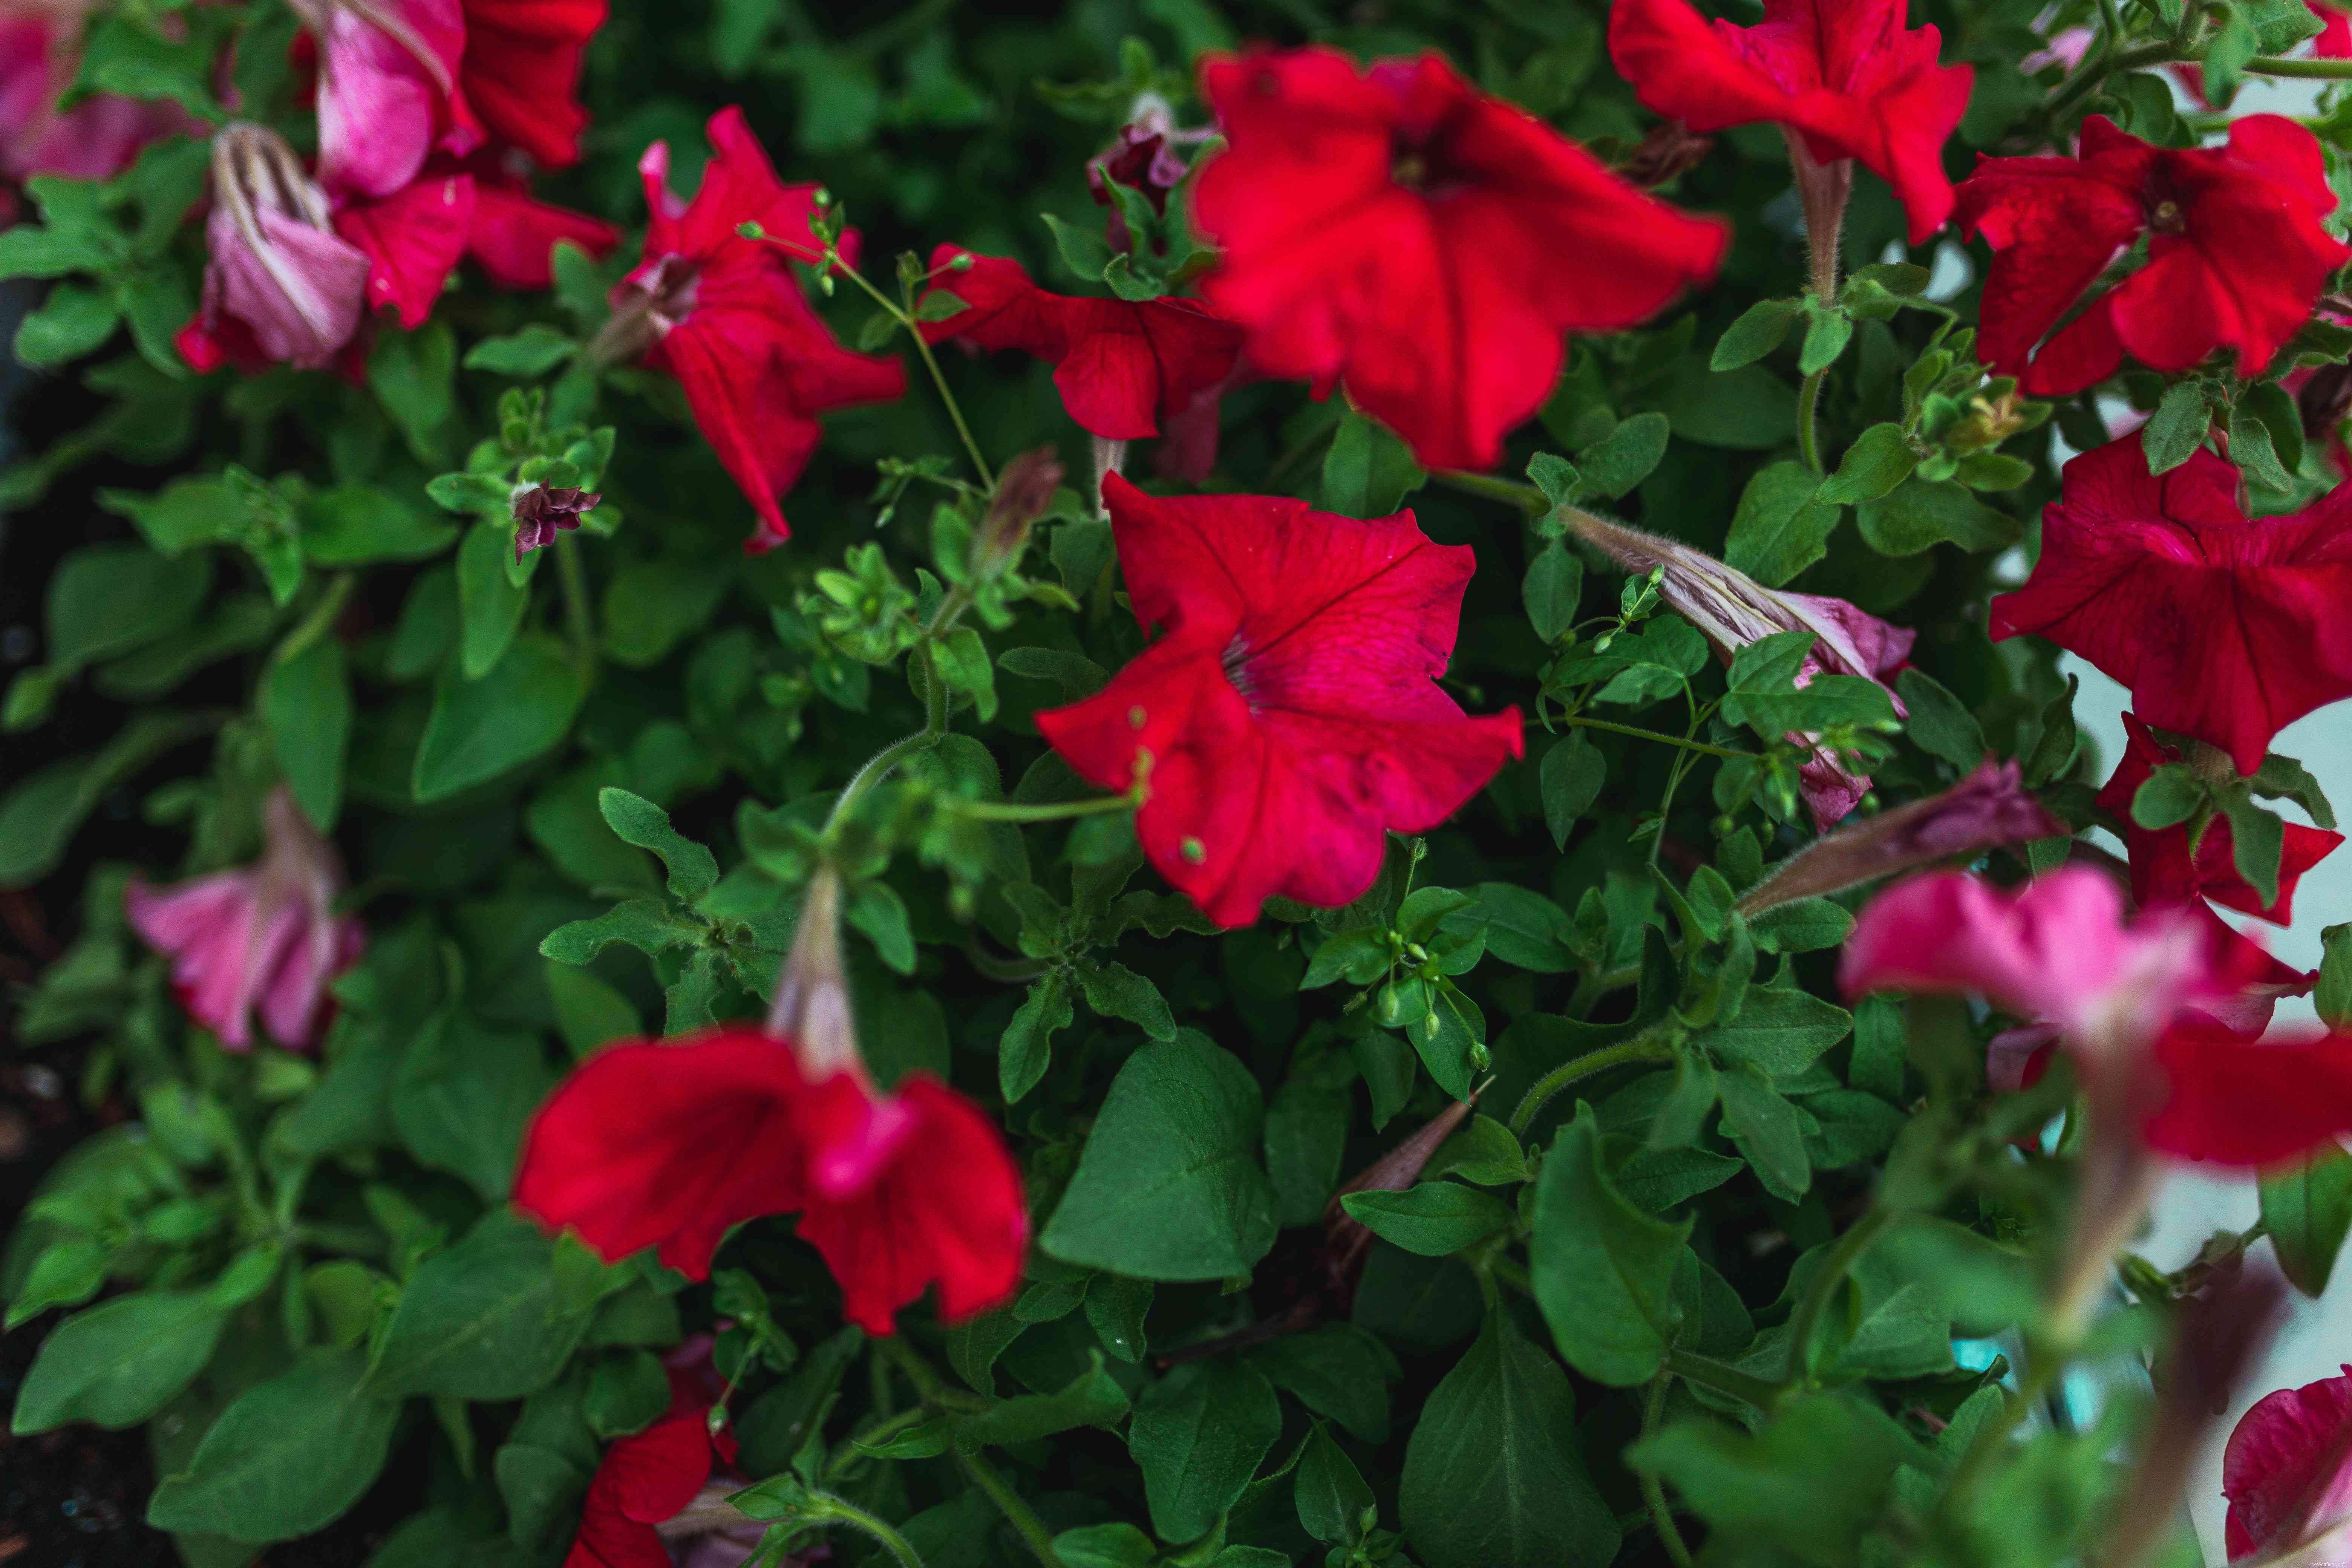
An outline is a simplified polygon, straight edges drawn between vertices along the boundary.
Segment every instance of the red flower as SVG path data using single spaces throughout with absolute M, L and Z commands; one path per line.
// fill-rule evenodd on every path
M 462 174 L 421 180 L 379 201 L 349 204 L 334 216 L 335 231 L 369 256 L 370 268 L 364 299 L 370 309 L 394 307 L 404 329 L 413 331 L 423 325 L 468 242 L 477 209 L 477 188 L 472 178 Z
M 585 44 L 607 18 L 606 0 L 463 0 L 465 47 L 457 72 L 458 89 L 467 111 L 492 138 L 526 153 L 543 168 L 562 168 L 578 161 L 580 135 L 589 118 L 575 98 Z
M 390 195 L 415 180 L 429 152 L 439 142 L 462 153 L 476 141 L 458 121 L 451 98 L 467 35 L 459 0 L 302 0 L 298 8 L 316 42 L 318 67 L 319 178 L 332 192 L 381 197 Z
M 2352 1514 L 2352 1364 L 2341 1375 L 2272 1393 L 2249 1408 L 2231 1435 L 2223 1457 L 2222 1487 L 2230 1504 L 2225 1526 L 2226 1550 L 2232 1562 L 2260 1552 L 2283 1560 L 2305 1561 L 2314 1568 L 2340 1568 L 2352 1555 L 2341 1545 L 2324 1555 L 2298 1558 L 2296 1550 L 2318 1542 Z
M 732 1462 L 734 1439 L 710 1435 L 707 1407 L 680 1409 L 636 1433 L 615 1440 L 604 1454 L 583 1500 L 578 1531 L 562 1568 L 674 1568 L 657 1527 L 688 1509 L 709 1480 L 717 1461 Z
M 2147 1115 L 2143 1134 L 2150 1149 L 2176 1159 L 2255 1169 L 2302 1157 L 2352 1131 L 2352 1036 L 2331 1033 L 2263 1039 L 2191 1013 L 2185 1015 L 2157 1042 L 2153 1054 L 2164 1096 Z
M 969 271 L 943 274 L 925 299 L 945 289 L 969 307 L 941 321 L 922 324 L 928 342 L 959 339 L 982 350 L 1021 350 L 1057 365 L 1055 382 L 1071 418 L 1093 435 L 1115 441 L 1161 436 L 1164 426 L 1208 398 L 1213 435 L 1213 405 L 1238 358 L 1244 331 L 1188 300 L 1167 298 L 1141 301 L 1060 296 L 1039 289 L 1016 260 L 974 256 Z M 935 272 L 964 251 L 960 246 L 940 245 L 930 258 Z M 1213 440 L 1200 474 L 1214 462 Z
M 1649 317 L 1688 285 L 1712 278 L 1729 237 L 1723 224 L 1689 216 L 1647 196 L 1516 106 L 1479 94 L 1437 55 L 1380 62 L 1366 73 L 1339 51 L 1319 47 L 1213 58 L 1203 67 L 1202 89 L 1232 142 L 1197 176 L 1197 223 L 1226 248 L 1219 269 L 1203 283 L 1209 305 L 1250 330 L 1249 359 L 1267 374 L 1342 384 L 1349 398 L 1399 432 L 1428 468 L 1490 468 L 1506 432 L 1531 416 L 1552 391 L 1561 364 L 1563 331 L 1619 331 Z
M 1801 137 L 1816 162 L 1856 159 L 1888 181 L 1909 214 L 1911 243 L 1916 245 L 1943 225 L 1952 209 L 1954 193 L 1942 167 L 1941 150 L 1965 112 L 1972 82 L 1970 67 L 1937 67 L 1940 35 L 1933 26 L 1906 30 L 1904 0 L 1767 0 L 1762 24 L 1748 27 L 1704 18 L 1684 0 L 1619 0 L 1610 14 L 1612 59 L 1644 105 L 1703 132 L 1759 121 L 1776 122 Z
M 646 362 L 677 378 L 702 434 L 760 517 L 746 551 L 762 552 L 790 536 L 778 500 L 803 472 L 822 434 L 815 415 L 842 406 L 895 399 L 905 392 L 904 368 L 895 360 L 854 353 L 840 345 L 811 306 L 781 248 L 739 236 L 739 226 L 756 221 L 767 234 L 789 242 L 808 235 L 816 185 L 782 186 L 737 108 L 730 107 L 708 122 L 714 156 L 690 205 L 668 193 L 667 143 L 656 141 L 639 162 L 651 215 L 643 261 L 613 293 L 616 317 L 604 331 L 624 353 L 642 347 Z M 842 254 L 855 263 L 853 237 L 845 235 Z
M 1517 710 L 1471 719 L 1434 684 L 1452 653 L 1462 595 L 1475 565 L 1470 548 L 1433 545 L 1406 511 L 1367 521 L 1311 510 L 1298 500 L 1272 497 L 1150 498 L 1115 474 L 1104 481 L 1118 551 L 1139 622 L 1161 636 L 1091 700 L 1036 715 L 1039 730 L 1083 777 L 1112 790 L 1148 784 L 1136 830 L 1150 862 L 1220 925 L 1247 925 L 1275 894 L 1330 907 L 1360 896 L 1377 878 L 1389 829 L 1414 833 L 1443 822 L 1523 749 Z
M 2231 823 L 2218 816 L 2207 825 L 2192 858 L 2188 824 L 2155 830 L 2141 827 L 2132 819 L 2131 800 L 2159 764 L 2180 761 L 2180 752 L 2162 743 L 2135 714 L 2124 715 L 2128 745 L 2116 771 L 2095 799 L 2098 805 L 2124 824 L 2135 900 L 2144 907 L 2184 904 L 2207 899 L 2282 925 L 2292 924 L 2292 897 L 2300 877 L 2343 842 L 2343 835 L 2294 824 L 2286 824 L 2276 903 L 2265 908 L 2257 890 L 2236 870 Z
M 2352 254 L 2321 227 L 2336 205 L 2315 137 L 2289 119 L 2257 114 L 2234 121 L 2227 148 L 2158 149 L 2095 115 L 2084 121 L 2077 157 L 1980 158 L 1976 173 L 1959 187 L 1958 216 L 1970 236 L 1981 235 L 1996 253 L 1984 294 L 1979 352 L 1997 372 L 2018 375 L 2025 392 L 2049 397 L 2074 393 L 2113 374 L 2126 351 L 2147 366 L 2169 373 L 2187 370 L 2221 347 L 2234 348 L 2242 374 L 2256 374 L 2310 316 L 2327 276 Z M 2042 342 L 2113 262 L 2147 234 L 2149 262 Z
M 619 230 L 597 218 L 531 198 L 520 182 L 504 182 L 476 174 L 473 220 L 467 240 L 467 252 L 494 281 L 506 288 L 541 290 L 553 285 L 551 253 L 556 243 L 568 240 L 593 258 L 603 258 L 619 243 Z
M 2133 691 L 2133 710 L 2145 723 L 2201 738 L 2229 751 L 2242 774 L 2256 771 L 2273 735 L 2294 719 L 2352 693 L 2352 621 L 2342 609 L 2352 598 L 2352 489 L 2338 489 L 2300 513 L 2250 521 L 2238 503 L 2236 470 L 2205 449 L 2163 476 L 2150 476 L 2136 434 L 2077 456 L 2063 470 L 2061 499 L 2044 510 L 2041 559 L 2024 588 L 1992 600 L 1990 628 L 1994 638 L 2037 633 L 2081 656 Z

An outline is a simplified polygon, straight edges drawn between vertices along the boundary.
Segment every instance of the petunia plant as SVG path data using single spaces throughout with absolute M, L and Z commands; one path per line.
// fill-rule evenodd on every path
M 2192 1560 L 2191 1510 L 2241 1562 L 2343 1561 L 2352 1374 L 2293 1388 L 2263 1360 L 2289 1292 L 2326 1293 L 2352 1219 L 2352 928 L 2326 903 L 2336 778 L 2289 727 L 2352 696 L 2347 16 L 2326 0 L 1505 3 L 1447 7 L 1182 2 L 829 12 L 761 0 L 224 0 L 0 8 L 0 268 L 16 316 L 0 537 L 0 976 L 9 1005 L 0 1157 L 19 1210 L 0 1258 L 8 1507 L 0 1560 L 515 1568 L 1601 1568 L 1611 1563 L 2129 1568 Z M 2259 1221 L 2163 1255 L 2147 1227 L 2185 1170 L 2242 1184 Z

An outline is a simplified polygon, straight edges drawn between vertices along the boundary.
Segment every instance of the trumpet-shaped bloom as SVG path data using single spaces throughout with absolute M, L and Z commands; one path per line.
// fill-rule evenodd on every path
M 717 1466 L 733 1462 L 736 1443 L 730 1434 L 710 1432 L 708 1407 L 679 1401 L 673 1373 L 673 1411 L 639 1432 L 618 1438 L 605 1449 L 583 1500 L 580 1523 L 563 1568 L 675 1568 L 674 1560 L 664 1543 L 664 1530 L 700 1502 Z
M 1152 865 L 1221 925 L 1249 924 L 1271 895 L 1336 906 L 1360 895 L 1377 878 L 1388 831 L 1420 832 L 1446 819 L 1523 748 L 1517 710 L 1471 718 L 1435 685 L 1452 653 L 1463 593 L 1475 564 L 1468 548 L 1433 545 L 1407 511 L 1367 521 L 1312 510 L 1297 500 L 1271 497 L 1151 498 L 1114 474 L 1103 485 L 1119 558 L 1139 622 L 1161 635 L 1094 698 L 1035 716 L 1041 732 L 1083 777 L 1112 790 L 1147 785 L 1136 831 Z
M 2037 395 L 2068 395 L 2114 374 L 2125 353 L 2168 374 L 2187 370 L 2219 348 L 2235 349 L 2242 375 L 2256 375 L 2310 316 L 2327 277 L 2352 254 L 2321 226 L 2336 206 L 2316 140 L 2309 131 L 2280 116 L 2255 115 L 2232 121 L 2226 148 L 2159 149 L 2094 115 L 2084 124 L 2077 157 L 1984 158 L 1958 192 L 1958 216 L 1969 234 L 1982 237 L 1996 253 L 1983 299 L 1979 352 L 1998 373 L 2019 375 L 2022 390 Z M 2063 328 L 2059 321 L 2143 235 L 2148 239 L 2147 265 L 2104 293 Z
M 297 8 L 310 27 L 318 49 L 319 176 L 329 191 L 383 198 L 408 185 L 419 174 L 429 153 L 453 131 L 451 100 L 467 37 L 460 0 L 301 0 Z M 470 151 L 462 131 L 451 151 Z
M 1966 111 L 1974 74 L 1968 66 L 1938 67 L 1939 32 L 1933 26 L 1906 30 L 1904 0 L 1766 0 L 1763 22 L 1750 27 L 1703 17 L 1685 0 L 1618 0 L 1610 16 L 1609 42 L 1612 60 L 1644 105 L 1703 132 L 1759 121 L 1778 123 L 1801 138 L 1813 160 L 1855 159 L 1887 180 L 1909 214 L 1911 243 L 1918 244 L 1947 221 L 1955 197 L 1942 165 L 1942 149 Z
M 927 300 L 945 291 L 964 301 L 966 309 L 921 327 L 929 342 L 961 341 L 982 350 L 1021 350 L 1056 365 L 1055 384 L 1072 419 L 1093 435 L 1117 441 L 1155 437 L 1204 397 L 1214 398 L 1234 369 L 1244 335 L 1243 330 L 1187 300 L 1167 298 L 1139 301 L 1060 296 L 1038 288 L 1017 261 L 974 256 L 967 271 L 940 273 Z M 930 258 L 935 272 L 968 251 L 942 244 Z
M 2065 465 L 2061 499 L 2044 510 L 2042 557 L 2024 588 L 1992 600 L 1990 628 L 1995 639 L 2036 633 L 2081 656 L 2133 691 L 2133 710 L 2147 724 L 2199 737 L 2228 751 L 2242 774 L 2258 769 L 2273 735 L 2297 717 L 2352 693 L 2352 620 L 2341 609 L 2352 597 L 2352 489 L 2337 489 L 2300 513 L 2250 521 L 2239 504 L 2237 470 L 2204 449 L 2163 476 L 2151 476 L 2137 435 L 2084 452 Z
M 2156 1043 L 2151 1056 L 2162 1086 L 2162 1100 L 2150 1109 L 2143 1133 L 2150 1148 L 2174 1158 L 2256 1170 L 2304 1156 L 2352 1131 L 2352 1036 L 2304 1031 L 2284 1038 L 2263 1038 L 2193 1013 L 2182 1016 Z
M 457 67 L 458 91 L 465 111 L 493 142 L 522 151 L 544 169 L 562 168 L 578 161 L 580 137 L 589 118 L 575 96 L 585 46 L 608 16 L 606 0 L 461 0 L 466 45 Z
M 905 374 L 898 361 L 853 353 L 840 345 L 811 306 L 781 248 L 740 236 L 739 226 L 751 222 L 787 244 L 806 242 L 815 185 L 783 186 L 737 108 L 728 108 L 708 123 L 714 155 L 690 204 L 667 190 L 667 144 L 653 142 L 639 163 L 651 216 L 642 263 L 613 293 L 617 321 L 607 331 L 679 382 L 699 429 L 757 513 L 758 524 L 745 549 L 763 552 L 789 536 L 779 500 L 805 468 L 822 434 L 815 416 L 835 408 L 893 399 L 904 394 Z M 854 240 L 845 235 L 842 252 L 854 262 Z
M 2263 1553 L 2282 1555 L 2316 1542 L 2352 1518 L 2352 1365 L 2346 1365 L 2340 1375 L 2270 1394 L 2249 1408 L 2231 1435 L 2223 1455 L 2222 1487 L 2230 1504 L 2225 1525 L 2225 1547 L 2231 1561 Z M 2340 1536 L 2320 1553 L 2294 1559 L 2311 1568 L 2352 1568 L 2352 1538 Z
M 234 1051 L 250 1048 L 257 1012 L 271 1040 L 289 1050 L 306 1050 L 317 1042 L 329 1012 L 328 985 L 359 959 L 366 944 L 366 927 L 354 917 L 335 915 L 332 905 L 344 890 L 343 873 L 331 847 L 316 834 L 283 785 L 269 795 L 264 810 L 266 849 L 259 863 L 240 870 L 215 873 L 161 890 L 135 879 L 125 892 L 130 924 L 149 945 L 171 958 L 173 988 L 188 1013 Z
M 1727 230 L 1652 199 L 1518 108 L 1479 93 L 1437 55 L 1382 61 L 1365 70 L 1334 49 L 1316 47 L 1213 58 L 1202 67 L 1202 89 L 1231 142 L 1196 177 L 1197 224 L 1225 248 L 1218 268 L 1202 285 L 1210 306 L 1249 329 L 1248 359 L 1263 373 L 1343 385 L 1350 400 L 1398 431 L 1427 468 L 1487 468 L 1498 459 L 1503 434 L 1532 416 L 1555 387 L 1566 331 L 1616 331 L 1647 319 L 1687 287 L 1712 278 L 1727 246 Z
M 2344 841 L 2341 834 L 2295 824 L 2285 824 L 2276 902 L 2268 906 L 2236 868 L 2232 828 L 2225 816 L 2208 822 L 2192 855 L 2188 824 L 2156 830 L 2139 826 L 2131 817 L 2132 798 L 2158 765 L 2179 761 L 2179 752 L 2160 742 L 2137 716 L 2126 713 L 2126 752 L 2096 798 L 2099 806 L 2124 824 L 2134 899 L 2144 907 L 2186 904 L 2206 900 L 2284 925 L 2292 924 L 2294 891 L 2301 876 Z
M 181 353 L 196 370 L 207 372 L 229 361 L 249 369 L 281 362 L 305 368 L 326 367 L 357 331 L 373 266 L 368 253 L 334 232 L 324 193 L 308 178 L 284 140 L 262 127 L 235 122 L 215 134 L 212 146 L 213 208 L 206 225 L 208 258 L 198 315 L 176 339 Z

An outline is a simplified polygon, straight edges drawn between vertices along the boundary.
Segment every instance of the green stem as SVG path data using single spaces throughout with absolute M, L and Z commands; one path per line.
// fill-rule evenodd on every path
M 835 1521 L 851 1525 L 879 1542 L 903 1568 L 923 1568 L 921 1558 L 909 1542 L 888 1524 L 834 1494 L 812 1490 L 805 1521 Z
M 896 741 L 871 757 L 850 780 L 837 798 L 821 831 L 827 834 L 845 817 L 850 807 L 908 756 L 936 745 L 946 732 L 943 726 L 930 727 Z
M 1781 1391 L 1780 1385 L 1710 1358 L 1677 1348 L 1668 1349 L 1663 1363 L 1664 1370 L 1694 1384 L 1707 1387 L 1769 1410 Z
M 1810 1379 L 1809 1347 L 1823 1310 L 1854 1262 L 1895 1216 L 1895 1210 L 1876 1205 L 1841 1237 L 1814 1276 L 1790 1321 L 1790 1365 L 1785 1383 L 1794 1386 Z
M 1496 477 L 1458 470 L 1440 469 L 1431 471 L 1430 478 L 1451 489 L 1511 504 L 1530 514 L 1539 516 L 1550 510 L 1551 502 L 1538 487 Z
M 895 1336 L 868 1342 L 906 1375 L 926 1405 L 942 1410 L 973 1415 L 990 1407 L 991 1404 L 984 1396 L 949 1387 L 934 1368 L 901 1337 Z
M 1019 823 L 1048 822 L 1130 809 L 1139 804 L 1134 792 L 1074 802 L 1034 805 L 981 801 L 946 795 L 939 795 L 937 805 L 943 810 L 981 820 Z
M 1665 732 L 1580 716 L 1565 716 L 1555 721 L 1562 724 L 1600 730 L 1678 747 L 1687 751 L 1728 759 L 1756 757 L 1759 753 L 1722 747 L 1684 737 L 1676 737 Z
M 340 573 L 331 579 L 321 595 L 300 622 L 280 643 L 272 657 L 272 664 L 280 665 L 289 663 L 331 630 L 355 586 L 356 574 L 349 571 Z
M 1816 427 L 1816 413 L 1826 372 L 1824 367 L 1807 375 L 1802 384 L 1797 416 L 1797 432 L 1801 458 L 1808 468 L 1816 474 L 1824 472 Z
M 1590 1052 L 1552 1069 L 1531 1086 L 1512 1116 L 1509 1129 L 1521 1137 L 1549 1100 L 1571 1083 L 1618 1066 L 1637 1062 L 1663 1062 L 1671 1059 L 1672 1051 L 1653 1039 L 1653 1031 L 1647 1030 L 1631 1039 Z
M 593 679 L 597 662 L 597 646 L 583 559 L 572 532 L 560 532 L 555 541 L 568 636 L 584 680 Z
M 2286 58 L 2273 57 L 2256 57 L 2247 61 L 2242 69 L 2249 74 L 2283 78 L 2326 79 L 2352 79 L 2352 59 L 2330 58 Z
M 1053 1532 L 1013 1489 L 1002 1473 L 981 1455 L 957 1452 L 957 1463 L 971 1481 L 992 1500 L 1045 1568 L 1065 1568 L 1054 1543 Z
M 2058 88 L 2043 110 L 2045 121 L 2053 124 L 2102 84 L 2106 78 L 2117 72 L 2189 58 L 2188 51 L 2169 41 L 2145 45 L 2134 48 L 2112 50 L 2097 62 L 2086 64 Z
M 984 489 L 994 490 L 995 479 L 971 432 L 929 346 L 913 315 L 911 300 L 904 305 L 888 298 L 857 270 L 833 254 L 830 259 L 830 270 L 853 281 L 908 331 L 941 398 L 956 431 L 981 478 Z M 788 244 L 782 247 L 790 253 L 795 248 Z
M 1662 1480 L 1654 1472 L 1644 1470 L 1641 1477 L 1641 1488 L 1654 1529 L 1675 1568 L 1693 1568 L 1693 1557 L 1682 1538 L 1665 1498 Z M 1663 1366 L 1650 1384 L 1641 1435 L 1644 1442 L 1655 1435 L 1662 1418 L 1666 1397 L 1675 1374 Z

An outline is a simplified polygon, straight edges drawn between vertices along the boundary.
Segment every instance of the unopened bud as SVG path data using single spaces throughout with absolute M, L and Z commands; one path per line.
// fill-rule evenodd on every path
M 758 220 L 747 220 L 738 225 L 736 231 L 739 237 L 752 240 L 759 240 L 765 237 L 764 226 Z
M 1000 475 L 988 509 L 974 536 L 971 559 L 974 574 L 983 581 L 994 579 L 1015 565 L 1025 550 L 1031 528 L 1050 505 L 1066 472 L 1052 446 L 1047 446 L 1013 457 Z
M 574 488 L 532 485 L 522 489 L 514 499 L 512 511 L 515 523 L 515 558 L 519 562 L 530 552 L 553 543 L 559 532 L 577 530 L 582 515 L 593 510 L 601 500 L 601 492 L 589 492 Z
M 769 1031 L 793 1047 L 806 1077 L 820 1081 L 842 1071 L 864 1072 L 857 1046 L 840 940 L 841 879 L 830 867 L 820 867 L 807 887 L 798 916 L 793 946 L 780 974 L 768 1021 Z

